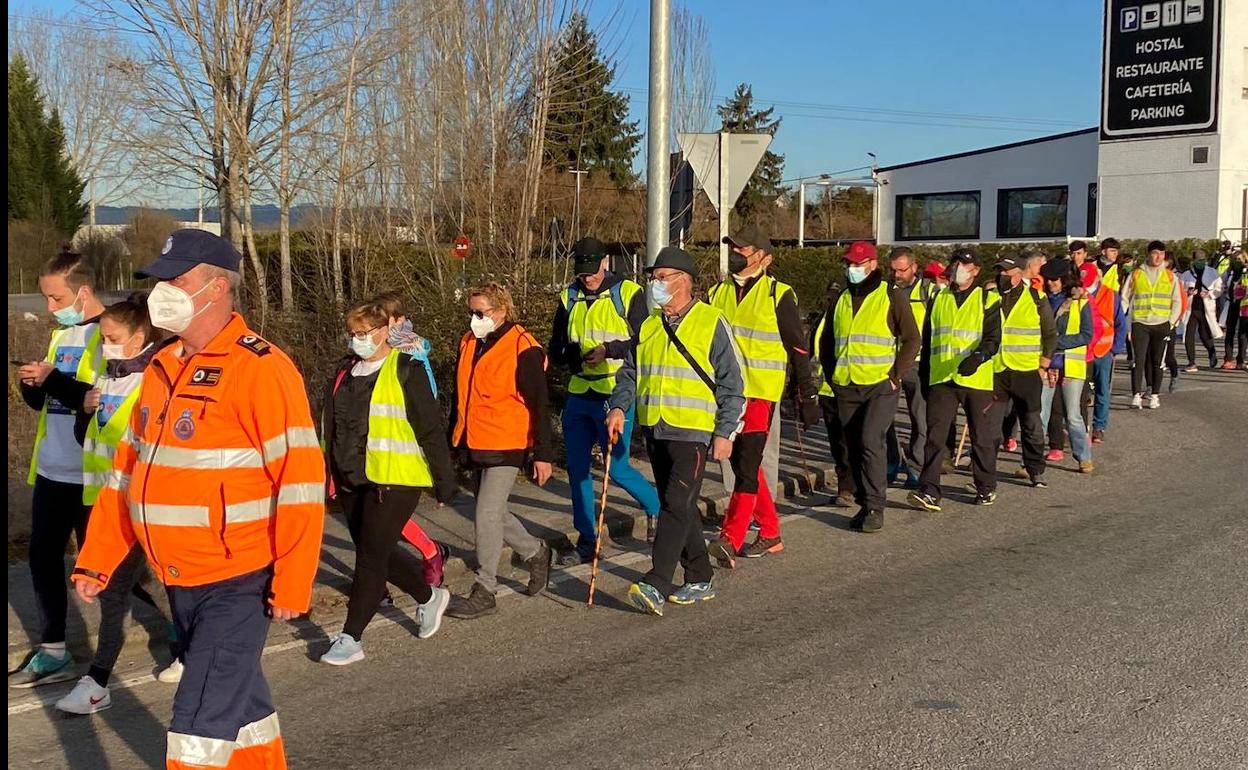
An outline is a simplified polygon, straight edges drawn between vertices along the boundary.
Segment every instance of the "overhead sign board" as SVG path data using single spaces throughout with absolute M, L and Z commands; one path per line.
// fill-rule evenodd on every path
M 1219 67 L 1221 0 L 1167 0 L 1147 3 L 1140 0 L 1106 0 L 1103 65 L 1101 135 L 1104 140 L 1139 138 L 1215 131 L 1217 126 L 1217 92 Z

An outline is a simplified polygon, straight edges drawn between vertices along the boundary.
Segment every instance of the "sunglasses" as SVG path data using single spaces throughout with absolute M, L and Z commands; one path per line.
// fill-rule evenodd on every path
M 493 309 L 485 311 L 477 310 L 469 310 L 468 315 L 472 318 L 480 320 L 485 318 L 490 311 L 491 313 Z

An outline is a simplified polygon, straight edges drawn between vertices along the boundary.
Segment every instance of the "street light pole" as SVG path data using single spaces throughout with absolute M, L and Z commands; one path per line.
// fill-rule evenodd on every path
M 804 248 L 804 238 L 805 230 L 804 226 L 805 200 L 805 180 L 799 180 L 799 212 L 798 235 L 798 248 Z
M 668 152 L 670 137 L 670 0 L 650 0 L 650 15 L 649 94 L 647 128 L 647 217 L 646 265 L 652 265 L 659 251 L 668 244 L 670 215 L 669 207 Z

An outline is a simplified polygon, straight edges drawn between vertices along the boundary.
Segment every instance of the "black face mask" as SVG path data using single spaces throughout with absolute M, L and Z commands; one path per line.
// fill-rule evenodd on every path
M 728 256 L 728 267 L 730 272 L 735 275 L 747 269 L 749 262 L 748 258 L 738 252 L 732 251 Z
M 1005 275 L 1001 275 L 997 277 L 997 284 L 999 291 L 1003 294 L 1007 293 L 1013 289 L 1014 285 L 1010 277 Z

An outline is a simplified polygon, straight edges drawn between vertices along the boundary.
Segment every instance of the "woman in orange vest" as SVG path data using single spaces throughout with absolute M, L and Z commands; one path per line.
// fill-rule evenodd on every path
M 551 559 L 550 546 L 530 534 L 506 505 L 521 467 L 540 487 L 551 477 L 553 454 L 545 371 L 547 363 L 543 346 L 518 322 L 509 290 L 493 281 L 471 289 L 468 298 L 470 332 L 464 334 L 459 347 L 451 441 L 462 462 L 477 472 L 475 527 L 478 573 L 469 597 L 454 597 L 447 614 L 468 620 L 495 612 L 496 572 L 504 542 L 526 561 L 530 574 L 527 593 L 535 597 L 547 584 Z

